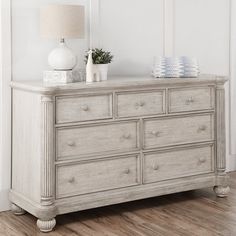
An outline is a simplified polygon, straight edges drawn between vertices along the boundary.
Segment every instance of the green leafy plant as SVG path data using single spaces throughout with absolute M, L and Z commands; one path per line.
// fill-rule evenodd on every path
M 93 63 L 96 64 L 108 64 L 112 62 L 114 56 L 110 53 L 112 52 L 104 51 L 103 49 L 95 48 L 93 50 L 92 48 L 92 53 Z M 88 52 L 85 56 L 85 62 L 87 65 L 88 56 Z

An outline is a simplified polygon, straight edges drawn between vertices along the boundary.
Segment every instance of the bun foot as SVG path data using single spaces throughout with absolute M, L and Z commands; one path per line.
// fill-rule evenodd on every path
M 217 196 L 218 197 L 222 198 L 227 197 L 230 191 L 230 187 L 228 186 L 216 186 L 215 185 L 214 190 Z
M 11 209 L 14 214 L 20 216 L 18 215 L 23 215 L 27 212 L 25 210 L 15 204 L 12 203 L 11 208 Z
M 37 222 L 37 226 L 41 232 L 47 233 L 48 232 L 52 231 L 55 226 L 56 226 L 56 221 L 54 217 L 53 219 L 49 220 L 44 220 L 38 219 Z

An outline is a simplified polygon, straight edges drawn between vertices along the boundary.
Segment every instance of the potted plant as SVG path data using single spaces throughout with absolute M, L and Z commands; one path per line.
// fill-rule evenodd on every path
M 96 68 L 99 72 L 100 74 L 101 80 L 107 80 L 108 66 L 108 64 L 112 62 L 113 56 L 110 51 L 104 51 L 103 49 L 95 48 L 93 49 L 92 50 L 92 55 L 93 63 Z M 85 62 L 87 65 L 88 57 L 88 52 L 85 57 Z

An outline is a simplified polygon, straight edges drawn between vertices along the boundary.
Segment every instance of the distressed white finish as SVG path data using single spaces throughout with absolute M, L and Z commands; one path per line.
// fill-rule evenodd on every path
M 89 96 L 82 96 L 74 97 L 76 96 L 70 97 L 72 96 L 64 97 L 57 97 L 56 100 L 56 122 L 59 123 L 75 122 L 91 120 L 103 119 L 112 118 L 112 98 L 111 94 L 103 94 L 105 95 L 101 95 L 95 96 L 97 95 Z
M 144 156 L 143 175 L 143 179 L 144 183 L 158 182 L 159 181 L 194 175 L 200 174 L 209 173 L 214 171 L 214 148 L 213 144 L 208 146 L 196 147 L 192 148 L 172 150 L 171 151 L 161 152 L 146 153 Z
M 45 206 L 52 205 L 53 205 L 53 201 L 54 191 L 51 187 L 53 185 L 54 181 L 54 163 L 52 157 L 54 153 L 54 112 L 54 97 L 52 96 L 42 96 L 41 99 L 41 131 L 42 135 L 41 148 L 41 164 L 40 162 L 41 168 L 41 204 Z
M 59 198 L 66 197 L 70 197 L 76 195 L 86 194 L 96 192 L 136 185 L 140 183 L 140 158 L 137 156 L 127 156 L 123 157 L 109 158 L 104 160 L 88 161 L 76 164 L 70 165 L 60 165 L 57 167 L 56 184 L 56 197 Z
M 37 17 L 39 8 L 38 4 L 43 5 L 55 2 L 55 0 L 12 0 L 13 10 L 12 14 L 13 22 L 13 39 L 13 74 L 14 79 L 38 79 L 42 70 L 47 67 L 46 62 L 47 53 L 55 46 L 55 42 L 41 40 L 37 32 L 39 23 Z M 199 47 L 205 46 L 208 39 L 213 34 L 221 34 L 224 36 L 216 37 L 211 42 L 211 47 L 198 53 L 204 58 L 205 56 L 213 58 L 213 60 L 204 60 L 202 69 L 209 71 L 209 64 L 211 73 L 215 73 L 217 69 L 221 74 L 225 74 L 228 66 L 228 57 L 224 56 L 228 53 L 228 49 L 224 45 L 228 44 L 228 34 L 224 33 L 225 29 L 229 28 L 229 20 L 230 14 L 224 12 L 232 12 L 232 35 L 231 39 L 232 45 L 231 52 L 231 68 L 232 78 L 235 78 L 235 57 L 236 53 L 235 48 L 235 9 L 235 1 L 231 1 L 232 5 L 228 10 L 228 1 L 202 0 L 198 9 L 206 10 L 207 14 L 202 15 L 201 13 L 194 17 L 204 33 L 196 35 L 202 40 L 198 42 Z M 160 48 L 158 52 L 163 50 L 165 45 L 167 55 L 172 55 L 173 42 L 171 36 L 175 37 L 175 19 L 173 19 L 172 13 L 175 14 L 175 4 L 179 4 L 178 8 L 181 10 L 180 15 L 189 19 L 185 23 L 188 29 L 188 36 L 195 30 L 199 33 L 199 28 L 189 28 L 192 21 L 184 12 L 195 12 L 194 4 L 198 4 L 199 1 L 193 0 L 187 6 L 185 3 L 190 1 L 162 0 L 169 5 L 164 9 L 162 5 L 156 8 L 162 12 L 154 17 L 162 18 L 165 9 L 165 14 L 170 20 L 159 21 L 161 29 L 156 29 L 160 26 L 155 23 L 155 27 L 148 27 L 153 30 L 162 32 L 164 27 L 167 33 L 166 42 L 158 44 Z M 2 67 L 5 71 L 1 81 L 3 82 L 3 91 L 2 95 L 4 98 L 2 110 L 6 111 L 10 106 L 10 90 L 8 90 L 9 82 L 11 78 L 11 64 L 10 59 L 11 55 L 10 18 L 10 0 L 1 0 L 3 17 L 2 25 L 3 39 Z M 0 210 L 7 209 L 8 205 L 6 201 L 10 184 L 10 136 L 11 132 L 9 128 L 11 115 L 10 110 L 1 114 L 6 118 L 3 118 L 3 130 L 2 134 L 4 143 L 2 152 L 1 165 L 1 181 L 3 181 L 0 191 L 0 197 L 2 200 L 0 203 Z M 235 136 L 234 113 L 235 84 L 234 79 L 231 80 L 231 121 L 230 132 L 227 136 L 228 141 L 231 142 L 231 148 L 232 154 L 236 154 L 235 147 Z M 93 14 L 91 14 L 91 23 L 94 27 L 93 31 L 91 27 L 91 32 L 97 31 L 98 34 L 92 34 L 88 41 L 95 41 L 94 45 L 97 46 L 98 35 L 100 30 L 99 25 L 99 0 L 91 0 L 93 4 Z M 88 42 L 84 48 L 80 47 L 85 42 L 79 42 L 76 40 L 72 40 L 73 48 L 77 51 L 80 56 L 80 65 L 83 65 L 83 60 L 84 50 L 89 46 Z M 217 25 L 216 29 L 211 27 L 207 24 L 199 22 L 198 19 L 201 18 L 207 22 L 209 17 L 214 18 L 214 25 Z M 236 166 L 235 155 L 227 162 L 228 170 L 234 170 Z M 81 4 L 84 2 L 77 0 L 60 0 L 61 3 Z M 190 42 L 189 38 L 183 35 L 183 47 L 185 50 Z M 120 2 L 121 8 L 128 8 L 127 2 Z M 182 26 L 183 30 L 179 29 L 180 34 L 186 31 L 186 27 Z M 193 44 L 190 49 L 193 51 L 197 44 Z M 111 35 L 110 31 L 106 31 L 105 36 Z M 124 63 L 120 67 L 126 66 L 132 64 Z M 148 36 L 145 45 L 150 43 Z M 139 44 L 139 40 L 131 42 Z M 24 59 L 21 61 L 18 60 L 19 57 Z M 217 53 L 217 56 L 209 56 L 214 54 Z M 159 39 L 163 40 L 163 34 Z M 229 141 L 229 135 L 233 137 Z M 122 15 L 122 10 L 118 12 Z M 112 24 L 114 21 L 108 20 Z M 127 24 L 127 28 L 132 31 Z M 134 58 L 138 57 L 134 53 Z M 182 24 L 176 21 L 178 25 Z M 22 44 L 28 48 L 22 47 Z M 126 56 L 126 53 L 120 56 Z M 147 58 L 143 58 L 145 62 Z M 35 60 L 34 64 L 31 60 Z M 146 15 L 149 15 L 149 10 Z M 35 54 L 40 55 L 35 57 Z M 142 0 L 144 3 L 148 2 Z
M 213 87 L 207 87 L 203 88 L 197 88 L 191 89 L 193 88 L 185 89 L 173 89 L 170 91 L 169 98 L 169 110 L 171 113 L 188 111 L 192 111 L 212 109 L 214 108 L 214 91 Z
M 41 231 L 42 232 L 46 233 L 52 231 L 52 230 L 55 226 L 56 225 L 56 221 L 54 217 L 53 219 L 47 220 L 40 220 L 38 219 L 37 221 L 37 225 L 38 227 Z
M 217 196 L 223 198 L 228 195 L 228 194 L 230 191 L 230 190 L 229 186 L 216 186 L 215 185 L 214 190 Z
M 228 191 L 228 178 L 225 172 L 225 150 L 224 89 L 225 77 L 205 76 L 196 79 L 156 79 L 144 77 L 126 78 L 115 78 L 99 83 L 88 85 L 81 83 L 54 86 L 50 84 L 46 85 L 39 82 L 12 82 L 13 94 L 13 169 L 12 188 L 10 196 L 12 202 L 16 205 L 15 209 L 21 213 L 21 208 L 36 216 L 40 220 L 36 223 L 42 232 L 49 232 L 55 225 L 55 215 L 123 202 L 206 187 L 215 187 L 216 194 L 221 197 L 226 196 Z M 181 110 L 181 103 L 191 95 L 191 91 L 196 104 L 190 105 Z M 94 113 L 94 117 L 80 108 L 86 103 Z M 101 116 L 98 107 L 105 112 L 105 116 Z M 79 110 L 74 111 L 78 106 Z
M 136 150 L 139 146 L 139 137 L 138 124 L 134 121 L 135 122 L 108 123 L 104 124 L 88 125 L 77 127 L 61 128 L 57 129 L 56 134 L 56 145 L 57 155 L 58 159 L 66 158 L 77 158 L 84 155 L 96 155 L 99 153 L 109 152 L 114 151 L 118 152 L 131 151 Z
M 14 160 L 12 163 L 12 182 L 12 188 L 13 190 L 38 203 L 40 203 L 41 198 L 40 189 L 40 181 L 41 149 L 41 98 L 39 94 L 34 96 L 30 93 L 26 93 L 22 91 L 18 90 L 14 90 L 12 96 L 14 101 L 12 107 L 13 118 L 12 122 L 14 127 L 12 131 L 12 155 Z M 30 136 L 26 131 L 30 131 Z M 24 111 L 30 111 L 28 112 L 22 112 Z M 23 146 L 28 148 L 22 148 Z M 27 184 L 23 183 L 27 182 Z
M 146 116 L 151 115 L 163 114 L 165 111 L 165 90 L 161 91 L 156 90 L 158 91 L 148 92 L 143 92 L 125 93 L 117 94 L 116 98 L 117 100 L 117 116 L 121 118 L 122 117 L 123 117 Z
M 12 204 L 11 207 L 12 212 L 16 215 L 22 215 L 26 213 L 26 211 L 18 206 L 14 204 Z
M 208 115 L 202 114 L 204 115 L 194 115 L 182 117 L 170 117 L 166 118 L 152 119 L 144 120 L 144 148 L 146 149 L 154 147 L 158 147 L 172 145 L 177 145 L 185 143 L 189 143 L 207 141 L 214 141 L 214 118 L 212 114 L 206 114 Z

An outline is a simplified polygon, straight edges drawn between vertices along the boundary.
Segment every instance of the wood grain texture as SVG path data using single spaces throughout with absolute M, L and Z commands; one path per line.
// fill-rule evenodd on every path
M 55 174 L 54 159 L 53 161 L 55 151 L 54 144 L 54 96 L 42 96 L 41 101 L 41 134 L 42 139 L 41 150 L 41 163 L 40 167 L 41 175 L 41 205 L 46 206 L 53 205 L 54 201 L 54 190 L 53 186 L 55 181 L 54 178 Z
M 12 189 L 24 195 L 28 198 L 38 203 L 39 203 L 41 199 L 40 186 L 40 176 L 41 154 L 41 128 L 41 96 L 26 92 L 18 90 L 14 90 L 13 94 L 12 121 L 13 127 L 12 132 Z
M 92 154 L 96 156 L 97 154 L 111 151 L 122 152 L 136 150 L 139 146 L 139 142 L 138 123 L 135 121 L 125 122 L 116 123 L 112 123 L 93 125 L 89 125 L 77 127 L 63 128 L 57 129 L 56 138 L 56 143 L 57 157 L 59 160 L 69 158 L 75 159 L 80 156 Z
M 140 183 L 140 158 L 137 156 L 125 156 L 119 157 L 106 159 L 102 160 L 90 161 L 83 162 L 79 164 L 65 165 L 61 165 L 57 166 L 57 170 L 56 195 L 59 198 L 96 192 L 137 185 Z
M 172 113 L 188 111 L 194 111 L 201 110 L 214 109 L 214 87 L 200 87 L 198 88 L 180 88 L 170 89 L 169 96 L 169 111 Z
M 112 118 L 112 98 L 111 94 L 103 94 L 105 95 L 82 96 L 65 96 L 57 97 L 56 100 L 56 123 L 64 123 L 84 121 L 92 120 L 107 119 Z
M 188 143 L 207 141 L 214 140 L 214 114 L 205 114 L 203 115 L 190 116 L 182 117 L 173 117 L 165 118 L 167 117 L 156 119 L 150 119 L 144 120 L 144 141 L 143 141 L 145 149 L 156 147 L 175 145 L 179 144 Z
M 63 215 L 57 217 L 57 227 L 55 231 L 47 234 L 49 236 L 63 236 L 67 235 L 74 236 L 134 236 L 190 236 L 232 236 L 236 235 L 236 207 L 236 172 L 230 174 L 231 179 L 230 183 L 231 191 L 227 199 L 217 198 L 211 188 L 175 194 L 122 204 Z M 4 212 L 0 214 L 0 236 L 43 236 L 43 233 L 39 233 L 35 224 L 36 218 L 29 214 L 18 217 L 9 212 Z
M 25 192 L 20 192 L 20 187 L 12 190 L 10 194 L 11 201 L 15 204 L 39 218 L 38 225 L 41 231 L 50 231 L 55 225 L 54 216 L 66 213 L 146 198 L 207 187 L 214 187 L 216 194 L 221 197 L 225 197 L 228 192 L 228 179 L 225 172 L 224 109 L 224 90 L 223 85 L 225 78 L 212 76 L 193 80 L 184 78 L 181 83 L 179 79 L 162 80 L 139 78 L 132 81 L 126 78 L 98 83 L 84 87 L 83 83 L 63 86 L 50 86 L 27 82 L 12 83 L 13 88 L 21 94 L 19 100 L 27 106 L 16 103 L 17 114 L 13 120 L 13 130 L 26 137 L 29 143 L 37 144 L 40 149 L 36 155 L 32 149 L 27 155 L 28 144 L 21 141 L 20 135 L 13 132 L 16 145 L 15 149 L 23 149 L 28 158 L 18 156 L 17 152 L 13 152 L 13 166 L 18 167 L 15 171 L 13 181 L 13 186 L 24 186 Z M 31 179 L 18 179 L 22 167 L 26 172 L 31 169 L 36 170 L 38 179 L 32 179 L 42 186 L 35 196 L 41 199 L 37 202 L 30 194 L 28 184 L 34 185 Z M 36 117 L 36 127 L 32 125 L 32 130 L 22 130 L 21 123 L 17 120 L 18 116 L 24 127 L 33 121 L 32 109 L 40 118 Z M 168 113 L 174 98 L 170 98 L 174 90 L 176 102 L 173 107 L 175 113 Z M 31 158 L 38 158 L 38 166 L 30 162 Z M 212 147 L 216 147 L 216 154 Z M 182 113 L 180 107 L 184 108 Z M 218 171 L 215 170 L 215 163 Z
M 117 106 L 117 116 L 121 118 L 124 117 L 132 117 L 163 114 L 165 113 L 165 91 L 163 90 L 158 90 L 160 91 L 137 92 L 129 93 L 131 92 L 125 93 L 116 94 Z
M 147 153 L 144 155 L 143 174 L 143 179 L 144 183 L 148 183 L 171 179 L 206 173 L 210 173 L 214 171 L 214 146 L 202 146 L 202 147 L 174 150 L 176 151 L 159 152 Z
M 225 83 L 228 79 L 224 76 L 206 75 L 202 75 L 197 78 L 181 78 L 167 79 L 163 78 L 157 79 L 150 76 L 118 76 L 110 77 L 107 81 L 103 81 L 98 83 L 87 84 L 84 82 L 76 83 L 61 85 L 46 84 L 39 80 L 23 81 L 11 81 L 11 87 L 27 91 L 44 94 L 70 94 L 73 92 L 83 93 L 103 91 L 114 89 L 122 90 L 129 89 L 139 90 L 143 90 L 147 88 L 157 88 L 173 86 L 179 86 L 190 87 L 194 86 L 199 87 L 199 85 L 214 85 L 217 83 Z
M 220 85 L 218 85 L 216 91 L 216 98 L 217 102 L 216 109 L 216 121 L 217 131 L 216 135 L 217 147 L 217 169 L 219 173 L 224 175 L 224 174 L 226 167 L 226 143 L 225 124 L 225 94 L 224 85 L 222 84 Z

